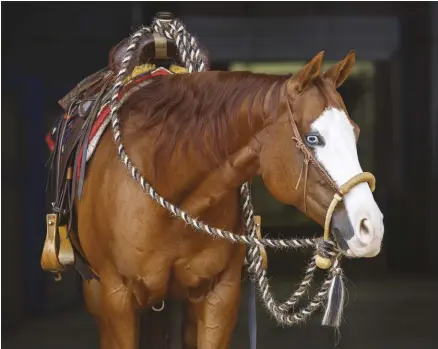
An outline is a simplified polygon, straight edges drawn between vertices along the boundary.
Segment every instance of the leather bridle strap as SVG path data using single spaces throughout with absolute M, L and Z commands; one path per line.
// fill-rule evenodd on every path
M 330 225 L 334 211 L 338 203 L 342 200 L 345 195 L 349 193 L 352 188 L 361 183 L 368 183 L 372 192 L 375 190 L 375 176 L 369 172 L 363 172 L 356 175 L 338 188 L 336 184 L 327 172 L 317 160 L 309 149 L 304 143 L 300 134 L 293 116 L 292 110 L 289 102 L 287 103 L 289 114 L 289 118 L 291 125 L 294 134 L 292 138 L 296 143 L 297 148 L 303 152 L 304 158 L 298 181 L 295 189 L 297 189 L 301 180 L 303 169 L 305 166 L 304 193 L 304 210 L 307 215 L 307 207 L 306 203 L 307 193 L 306 189 L 307 185 L 308 163 L 311 162 L 334 191 L 334 196 L 326 214 L 325 220 L 323 237 L 325 241 L 329 241 Z M 332 265 L 332 260 L 319 251 L 316 259 L 316 263 L 319 268 L 326 269 Z
M 335 192 L 340 194 L 336 184 L 327 172 L 316 159 L 313 154 L 306 145 L 305 145 L 297 127 L 296 123 L 293 117 L 293 113 L 289 102 L 287 103 L 289 114 L 289 118 L 292 128 L 294 135 L 292 138 L 296 143 L 297 148 L 303 152 L 304 156 L 304 163 L 309 162 L 309 161 L 315 166 L 319 173 L 323 176 L 326 181 Z

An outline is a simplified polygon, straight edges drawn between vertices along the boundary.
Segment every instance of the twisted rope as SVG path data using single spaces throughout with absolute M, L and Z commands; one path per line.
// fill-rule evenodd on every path
M 335 257 L 336 253 L 331 249 L 333 242 L 317 239 L 310 240 L 306 239 L 313 243 L 318 251 L 313 257 L 306 270 L 303 278 L 299 286 L 289 298 L 284 303 L 280 304 L 276 301 L 274 296 L 271 291 L 266 270 L 264 266 L 261 253 L 257 246 L 250 246 L 247 253 L 248 269 L 251 278 L 256 280 L 259 292 L 265 307 L 274 317 L 279 324 L 286 325 L 294 325 L 303 322 L 322 305 L 326 297 L 333 279 L 335 275 L 341 273 L 337 258 L 331 268 L 327 277 L 313 299 L 309 302 L 307 306 L 291 314 L 289 312 L 301 299 L 305 293 L 309 290 L 317 267 L 315 260 L 317 254 L 326 257 Z M 254 222 L 254 213 L 249 185 L 248 183 L 244 183 L 241 188 L 242 206 L 246 230 L 252 238 L 256 236 L 256 228 Z
M 124 80 L 129 73 L 128 68 L 139 41 L 145 35 L 152 32 L 150 27 L 142 27 L 132 35 L 119 71 L 113 86 L 110 104 L 110 115 L 114 139 L 119 156 L 132 177 L 150 197 L 175 216 L 179 217 L 196 230 L 206 233 L 214 238 L 225 239 L 234 243 L 243 243 L 249 245 L 246 256 L 250 277 L 257 281 L 259 293 L 265 306 L 280 324 L 291 325 L 302 322 L 322 305 L 334 276 L 341 274 L 337 258 L 338 252 L 333 242 L 322 238 L 306 239 L 257 239 L 256 234 L 256 227 L 254 221 L 254 213 L 250 192 L 249 183 L 244 183 L 240 188 L 242 204 L 242 211 L 247 235 L 237 235 L 228 231 L 212 227 L 198 219 L 189 215 L 159 195 L 145 179 L 129 157 L 121 140 L 120 121 L 117 113 L 125 100 L 118 101 L 121 88 Z M 320 256 L 336 259 L 330 270 L 327 277 L 317 293 L 307 306 L 291 314 L 288 311 L 296 304 L 309 288 L 315 272 L 316 266 L 314 257 L 307 268 L 303 279 L 297 290 L 283 304 L 278 304 L 270 290 L 266 270 L 263 265 L 259 246 L 265 246 L 285 250 L 293 250 L 303 248 L 315 248 Z M 182 60 L 189 72 L 206 70 L 206 66 L 201 57 L 197 41 L 185 28 L 179 20 L 162 20 L 155 18 L 152 25 L 153 30 L 169 39 L 174 40 L 177 46 Z

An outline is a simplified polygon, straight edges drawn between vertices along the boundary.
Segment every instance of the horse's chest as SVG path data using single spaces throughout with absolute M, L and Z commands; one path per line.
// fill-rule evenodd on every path
M 227 267 L 237 246 L 227 241 L 219 239 L 213 239 L 205 234 L 194 230 L 183 222 L 173 221 L 155 221 L 148 225 L 155 228 L 145 232 L 148 239 L 143 244 L 149 247 L 148 253 L 142 254 L 141 269 L 142 280 L 152 298 L 160 297 L 164 293 L 178 298 L 188 296 L 192 298 L 191 294 L 204 294 Z M 217 207 L 211 214 L 215 217 L 205 217 L 212 226 L 226 226 L 230 231 L 239 226 L 239 218 L 237 206 L 234 202 L 224 207 Z M 160 246 L 160 249 L 151 249 L 151 246 Z
M 196 251 L 183 251 L 191 245 L 183 242 L 179 249 L 180 254 L 174 259 L 170 257 L 176 252 L 165 254 L 155 254 L 154 258 L 148 258 L 148 262 L 143 265 L 141 276 L 133 283 L 134 287 L 134 293 L 139 305 L 142 307 L 152 304 L 166 295 L 176 298 L 184 298 L 188 297 L 194 299 L 204 296 L 211 288 L 220 275 L 223 270 L 227 267 L 232 254 L 236 246 L 224 241 L 209 241 L 208 245 Z
M 197 287 L 205 282 L 205 280 L 210 280 L 215 278 L 223 272 L 229 264 L 233 253 L 236 249 L 236 245 L 226 240 L 211 237 L 204 233 L 196 231 L 186 225 L 178 227 L 179 231 L 174 233 L 179 237 L 178 246 L 178 258 L 176 258 L 173 267 L 174 271 L 173 276 L 185 287 Z M 227 200 L 227 205 L 215 206 L 215 210 L 211 210 L 210 216 L 202 217 L 213 226 L 221 226 L 232 231 L 238 230 L 240 220 L 236 202 L 232 196 L 231 200 Z
M 183 254 L 180 258 L 176 260 L 174 267 L 174 274 L 177 281 L 186 287 L 197 287 L 204 283 L 207 280 L 211 280 L 220 274 L 227 266 L 234 248 L 228 241 L 219 241 L 215 240 L 213 241 L 209 241 L 208 245 L 200 249 L 194 253 Z

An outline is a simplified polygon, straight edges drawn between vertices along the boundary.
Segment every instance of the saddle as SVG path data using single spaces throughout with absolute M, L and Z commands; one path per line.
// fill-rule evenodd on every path
M 52 130 L 46 137 L 51 153 L 48 164 L 49 168 L 48 184 L 50 211 L 46 217 L 46 237 L 41 257 L 41 265 L 42 269 L 56 274 L 55 280 L 61 280 L 61 272 L 72 266 L 79 272 L 84 279 L 98 278 L 86 261 L 77 236 L 72 232 L 77 231 L 74 203 L 75 199 L 81 199 L 83 181 L 85 176 L 86 156 L 89 144 L 89 136 L 102 105 L 109 100 L 112 85 L 121 66 L 123 57 L 130 39 L 126 38 L 113 47 L 109 54 L 108 65 L 103 69 L 92 74 L 81 81 L 57 103 L 63 108 L 63 116 L 57 120 Z M 187 71 L 182 65 L 175 42 L 157 34 L 153 33 L 145 37 L 139 44 L 128 69 L 131 73 L 128 80 L 140 72 L 144 73 L 158 67 L 169 67 L 169 71 L 176 73 L 186 73 Z M 208 52 L 204 47 L 200 47 L 200 52 L 209 70 Z

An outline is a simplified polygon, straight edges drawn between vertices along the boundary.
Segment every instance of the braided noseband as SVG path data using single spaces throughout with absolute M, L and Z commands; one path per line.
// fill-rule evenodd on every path
M 187 32 L 183 24 L 177 19 L 167 20 L 155 18 L 151 27 L 142 27 L 132 35 L 119 71 L 113 86 L 110 104 L 111 121 L 114 138 L 119 156 L 134 180 L 140 183 L 142 189 L 158 203 L 174 215 L 182 219 L 196 230 L 204 232 L 215 238 L 225 239 L 235 243 L 243 243 L 249 245 L 246 258 L 248 271 L 251 277 L 258 284 L 258 291 L 265 306 L 280 324 L 291 325 L 303 322 L 316 310 L 321 307 L 328 294 L 328 303 L 323 321 L 323 325 L 339 326 L 341 317 L 343 294 L 342 271 L 339 265 L 341 255 L 334 242 L 329 239 L 329 225 L 336 205 L 349 190 L 358 183 L 369 182 L 374 190 L 374 178 L 371 174 L 363 173 L 355 177 L 342 186 L 339 192 L 334 185 L 336 193 L 327 213 L 326 221 L 323 238 L 305 239 L 275 239 L 257 238 L 254 214 L 249 184 L 245 182 L 240 189 L 246 235 L 237 235 L 231 232 L 212 227 L 186 213 L 159 195 L 145 179 L 126 153 L 125 148 L 121 140 L 118 111 L 125 100 L 119 100 L 119 94 L 124 80 L 130 73 L 127 68 L 139 41 L 146 34 L 154 32 L 175 41 L 182 61 L 185 65 L 189 72 L 206 71 L 206 66 L 201 57 L 197 41 L 191 34 Z M 261 252 L 261 246 L 266 246 L 278 249 L 291 250 L 309 247 L 316 249 L 316 253 L 308 265 L 303 279 L 297 290 L 282 304 L 278 303 L 271 292 Z M 310 287 L 317 266 L 323 269 L 328 269 L 327 277 L 312 300 L 304 307 L 291 313 L 290 311 Z M 322 168 L 304 144 L 292 118 L 291 121 L 297 145 L 305 154 L 305 158 L 322 170 Z M 341 302 L 330 300 L 336 293 L 340 294 Z M 327 174 L 329 184 L 334 183 Z M 334 291 L 337 286 L 339 292 Z

